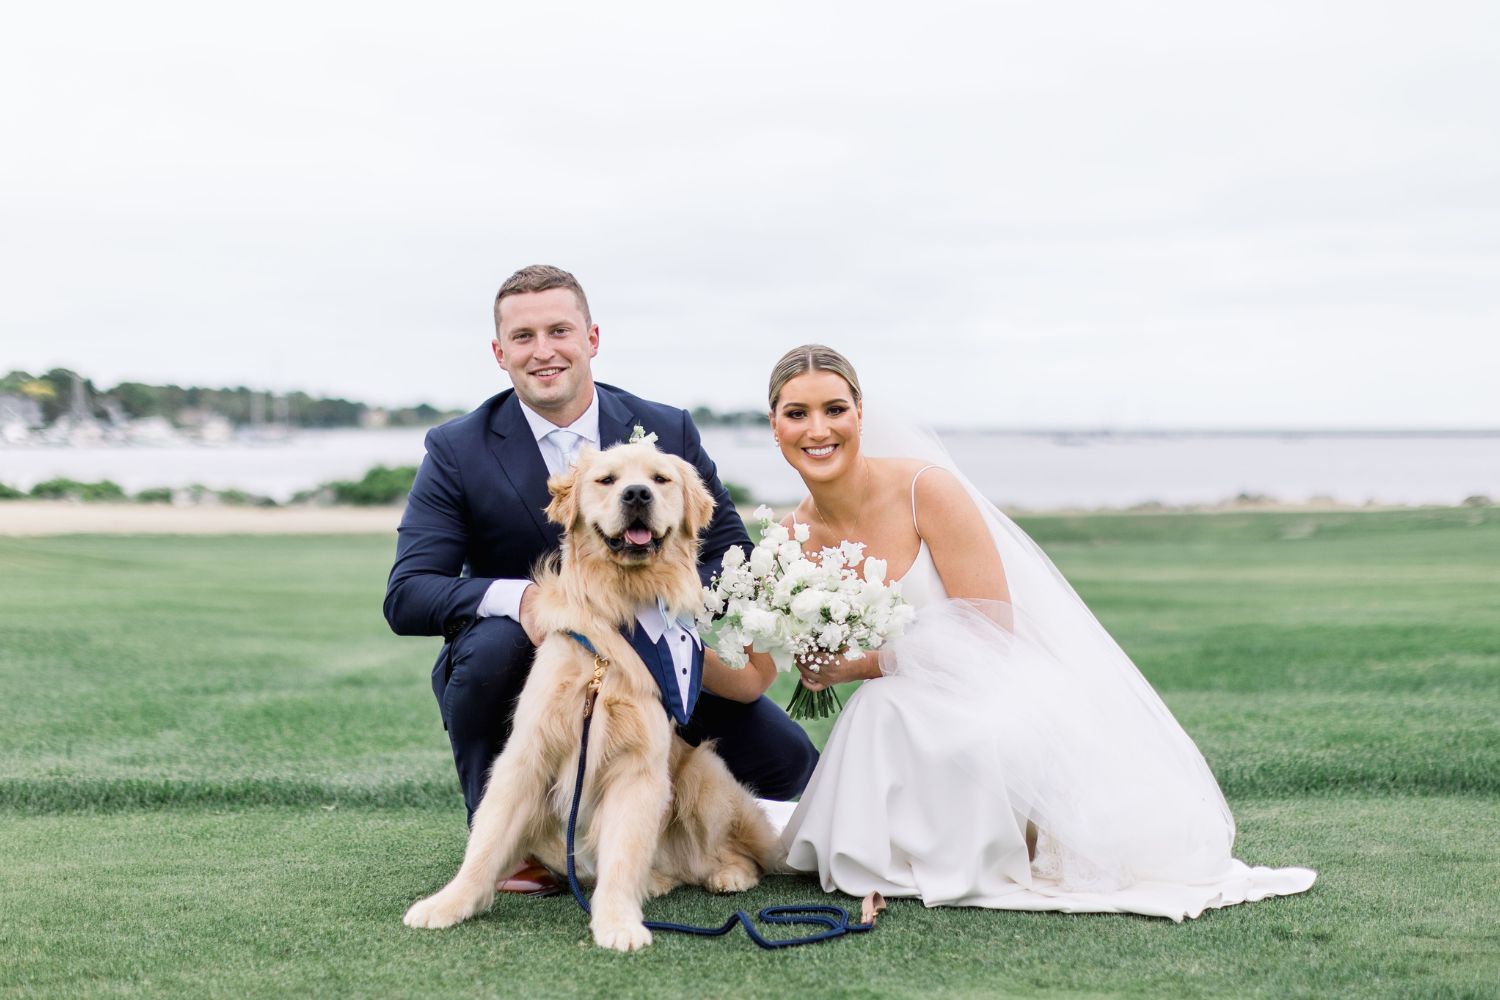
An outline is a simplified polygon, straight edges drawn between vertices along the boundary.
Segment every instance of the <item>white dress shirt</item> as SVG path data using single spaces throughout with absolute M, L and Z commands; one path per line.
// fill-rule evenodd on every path
M 674 666 L 674 676 L 678 686 L 680 703 L 686 713 L 688 704 L 694 648 L 703 646 L 693 621 L 670 618 L 663 602 L 658 598 L 656 604 L 643 607 L 637 612 L 636 620 L 654 644 L 666 635 Z
M 584 444 L 598 448 L 600 442 L 599 419 L 599 397 L 596 389 L 589 406 L 580 417 L 566 428 L 560 428 L 529 407 L 517 397 L 517 402 L 537 442 L 537 446 L 550 475 L 556 475 L 568 469 Z M 520 623 L 520 605 L 525 589 L 532 582 L 527 579 L 497 579 L 489 586 L 476 611 L 478 617 L 509 617 Z M 566 430 L 577 436 L 578 440 L 571 454 L 564 453 L 558 446 L 556 437 L 550 436 L 555 430 Z

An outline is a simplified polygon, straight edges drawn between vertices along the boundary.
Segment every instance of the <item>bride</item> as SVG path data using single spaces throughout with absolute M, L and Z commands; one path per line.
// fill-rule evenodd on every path
M 807 524 L 809 553 L 849 540 L 865 543 L 867 554 L 882 559 L 919 615 L 915 624 L 875 654 L 801 671 L 808 688 L 866 680 L 842 710 L 811 781 L 783 830 L 790 868 L 817 873 L 826 891 L 918 897 L 926 904 L 1075 912 L 1131 912 L 1183 920 L 1210 908 L 1307 890 L 1316 874 L 1304 868 L 1251 868 L 1230 856 L 1236 827 L 1220 790 L 1199 751 L 1142 676 L 1036 545 L 957 472 L 936 438 L 910 427 L 877 428 L 883 414 L 865 411 L 858 376 L 844 356 L 818 344 L 790 350 L 773 368 L 769 394 L 773 432 L 783 456 L 803 478 L 809 492 L 786 522 Z

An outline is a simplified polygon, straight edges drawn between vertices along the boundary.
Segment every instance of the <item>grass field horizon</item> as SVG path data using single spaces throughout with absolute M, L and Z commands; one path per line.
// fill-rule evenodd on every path
M 570 900 L 501 900 L 489 915 L 449 932 L 417 933 L 399 925 L 403 907 L 450 876 L 464 845 L 462 806 L 427 677 L 437 641 L 390 636 L 379 611 L 393 541 L 378 536 L 76 536 L 0 538 L 0 857 L 0 994 L 20 996 L 141 995 L 239 996 L 424 994 L 606 996 L 1266 995 L 1497 996 L 1500 962 L 1500 863 L 1493 848 L 1500 776 L 1500 510 L 1463 508 L 1396 511 L 1047 516 L 1022 519 L 1196 738 L 1234 808 L 1241 832 L 1235 854 L 1251 864 L 1313 866 L 1321 880 L 1307 895 L 1226 909 L 1181 926 L 1147 918 L 932 910 L 898 900 L 871 935 L 769 956 L 739 937 L 709 942 L 662 937 L 642 956 L 613 956 L 588 948 L 585 920 Z M 779 876 L 740 898 L 679 891 L 651 905 L 661 918 L 718 922 L 732 909 L 820 898 L 815 881 Z

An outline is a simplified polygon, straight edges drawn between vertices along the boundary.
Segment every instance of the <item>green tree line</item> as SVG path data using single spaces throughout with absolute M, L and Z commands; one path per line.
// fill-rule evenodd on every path
M 300 391 L 277 396 L 247 387 L 215 388 L 123 382 L 107 390 L 68 369 L 55 368 L 37 376 L 17 369 L 0 378 L 0 392 L 34 399 L 40 406 L 44 422 L 50 424 L 72 410 L 75 378 L 82 383 L 84 402 L 92 415 L 101 419 L 110 415 L 111 405 L 130 419 L 160 416 L 181 425 L 184 412 L 195 410 L 220 415 L 236 426 L 250 425 L 258 416 L 269 423 L 284 419 L 292 426 L 307 428 L 359 427 L 374 408 L 366 404 L 338 397 L 316 397 Z M 393 426 L 428 426 L 455 414 L 424 403 L 416 406 L 386 410 L 386 423 Z

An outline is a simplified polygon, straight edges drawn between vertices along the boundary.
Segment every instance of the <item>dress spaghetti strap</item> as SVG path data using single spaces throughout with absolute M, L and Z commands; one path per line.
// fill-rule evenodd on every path
M 928 464 L 918 471 L 914 476 L 911 485 L 911 504 L 914 530 L 917 530 L 920 540 L 920 529 L 917 522 L 916 501 L 916 490 L 917 482 L 921 475 L 930 469 L 939 467 L 933 464 Z

